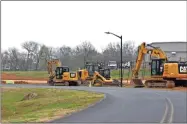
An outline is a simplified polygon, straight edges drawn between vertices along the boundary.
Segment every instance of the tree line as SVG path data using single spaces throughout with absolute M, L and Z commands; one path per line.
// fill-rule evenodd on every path
M 87 61 L 98 62 L 102 62 L 106 63 L 109 61 L 115 61 L 119 63 L 120 61 L 120 43 L 112 42 L 106 45 L 106 47 L 100 52 L 93 46 L 91 42 L 87 41 L 85 41 L 81 43 L 75 47 L 71 47 L 64 45 L 56 48 L 47 46 L 43 44 L 40 44 L 34 41 L 27 41 L 22 44 L 21 45 L 24 50 L 25 51 L 20 51 L 16 48 L 15 47 L 11 48 L 7 48 L 9 49 L 2 52 L 1 53 L 1 66 L 2 70 L 8 69 L 14 71 L 19 70 L 23 71 L 38 70 L 46 70 L 47 68 L 47 61 L 54 59 L 60 59 L 62 65 L 67 66 L 71 69 L 73 70 L 84 67 L 84 62 Z M 123 61 L 130 61 L 135 60 L 137 51 L 137 49 L 132 41 L 128 41 L 123 43 Z

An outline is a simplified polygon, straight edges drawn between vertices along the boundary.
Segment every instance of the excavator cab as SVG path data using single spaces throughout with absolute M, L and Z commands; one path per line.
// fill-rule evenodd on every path
M 88 70 L 88 74 L 91 78 L 93 76 L 95 71 L 100 72 L 98 73 L 104 77 L 104 78 L 108 79 L 112 78 L 110 76 L 110 69 L 104 69 L 101 64 L 88 63 L 90 64 L 86 64 L 86 69 Z
M 63 67 L 57 67 L 55 71 L 56 73 L 55 72 L 56 76 L 56 79 L 62 79 L 64 77 L 62 77 L 64 72 L 69 72 L 69 68 L 65 66 L 61 66 Z
M 105 78 L 108 79 L 112 78 L 110 76 L 110 69 L 99 69 L 99 73 Z
M 90 78 L 91 77 L 94 75 L 94 72 L 99 70 L 97 65 L 91 64 L 87 64 L 86 66 L 86 70 L 88 70 L 88 74 Z
M 158 78 L 162 76 L 164 71 L 164 67 L 165 59 L 152 59 L 151 64 L 151 77 L 158 77 Z M 144 85 L 141 79 L 135 78 L 136 79 L 132 79 L 132 81 L 135 85 L 135 87 L 144 87 Z M 146 81 L 145 85 L 147 85 L 147 82 L 149 81 Z
M 152 59 L 151 66 L 151 76 L 162 76 L 164 71 L 164 67 L 165 59 Z

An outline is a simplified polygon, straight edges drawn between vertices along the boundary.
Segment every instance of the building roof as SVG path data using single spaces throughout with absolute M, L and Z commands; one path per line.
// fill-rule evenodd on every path
M 187 41 L 166 41 L 162 42 L 153 42 L 149 44 L 164 44 L 177 43 L 187 43 Z
M 173 42 L 152 42 L 151 45 L 156 47 L 160 47 L 163 51 L 167 51 L 170 52 L 168 51 L 175 52 L 182 52 L 183 51 L 184 52 L 185 51 L 186 53 L 187 49 L 187 42 L 183 41 L 177 41 Z

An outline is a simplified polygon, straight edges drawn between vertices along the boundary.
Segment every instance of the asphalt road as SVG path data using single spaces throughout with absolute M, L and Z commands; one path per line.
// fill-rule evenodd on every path
M 131 88 L 109 87 L 69 87 L 59 86 L 27 85 L 5 85 L 11 87 L 23 87 L 36 88 L 34 87 L 43 88 L 59 88 L 72 89 L 92 91 L 101 92 L 105 93 L 105 99 L 95 105 L 88 108 L 84 110 L 66 117 L 54 120 L 51 122 L 72 123 L 110 123 L 149 123 L 187 123 L 187 92 L 174 91 L 154 90 L 142 88 Z

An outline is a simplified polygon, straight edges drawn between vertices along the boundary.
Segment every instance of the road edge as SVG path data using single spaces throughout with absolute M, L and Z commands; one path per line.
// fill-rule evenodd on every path
M 92 92 L 92 93 L 101 93 L 104 94 L 104 97 L 98 101 L 97 101 L 87 106 L 88 107 L 82 108 L 82 109 L 78 109 L 77 111 L 73 112 L 71 114 L 66 115 L 62 117 L 58 117 L 59 118 L 52 119 L 48 121 L 45 121 L 44 123 L 53 123 L 55 121 L 59 119 L 62 119 L 62 118 L 67 118 L 67 117 L 71 116 L 79 112 L 81 112 L 88 109 L 89 108 L 93 107 L 93 106 L 95 106 L 100 103 L 103 102 L 106 98 L 107 97 L 107 94 L 102 92 L 88 91 L 88 92 Z M 87 90 L 80 90 L 80 91 L 87 91 Z M 43 123 L 43 122 L 42 123 Z

